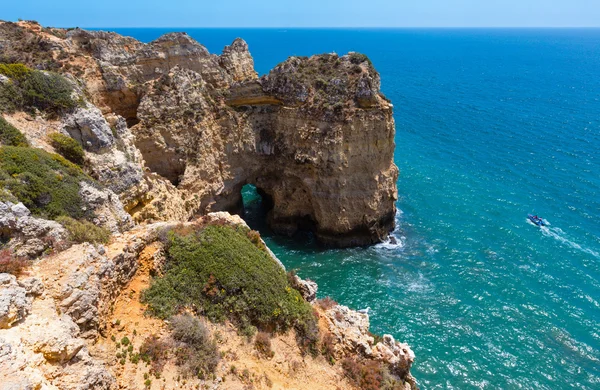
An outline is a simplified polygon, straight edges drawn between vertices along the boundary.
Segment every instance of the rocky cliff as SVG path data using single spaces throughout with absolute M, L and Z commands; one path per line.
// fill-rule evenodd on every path
M 212 54 L 184 33 L 168 34 L 148 44 L 112 33 L 78 30 L 67 31 L 6 23 L 0 27 L 0 52 L 5 61 L 20 62 L 39 68 L 50 68 L 76 77 L 90 104 L 79 109 L 62 129 L 83 144 L 88 152 L 93 176 L 106 183 L 120 196 L 127 209 L 137 221 L 186 219 L 213 211 L 238 211 L 242 204 L 240 190 L 246 184 L 253 184 L 272 206 L 267 221 L 276 232 L 292 235 L 299 229 L 311 229 L 322 243 L 335 246 L 363 245 L 381 241 L 394 226 L 397 169 L 393 163 L 394 129 L 392 106 L 380 92 L 380 77 L 366 56 L 355 53 L 344 55 L 328 54 L 304 58 L 292 57 L 259 79 L 246 43 L 238 38 L 219 55 Z M 22 47 L 31 47 L 32 53 L 25 52 Z
M 394 225 L 397 169 L 393 164 L 394 130 L 391 105 L 379 91 L 379 76 L 366 56 L 355 53 L 289 59 L 259 79 L 246 43 L 239 38 L 215 56 L 185 34 L 168 34 L 148 44 L 112 33 L 44 28 L 33 22 L 0 23 L 0 389 L 138 389 L 142 388 L 303 389 L 417 389 L 410 369 L 415 357 L 409 346 L 388 335 L 381 337 L 369 333 L 369 317 L 327 299 L 316 300 L 317 285 L 286 272 L 261 239 L 239 217 L 228 214 L 242 208 L 241 187 L 253 183 L 272 207 L 267 220 L 274 230 L 291 236 L 299 229 L 310 229 L 322 243 L 335 246 L 364 245 L 382 240 Z M 143 295 L 177 266 L 178 254 L 196 253 L 191 264 L 201 269 L 212 258 L 225 274 L 209 269 L 204 281 L 184 267 L 164 285 L 172 289 L 150 302 Z M 152 315 L 151 306 L 173 301 L 174 293 L 181 294 L 172 311 L 196 319 L 197 328 L 182 333 L 205 337 L 203 345 L 176 338 L 175 317 Z M 264 290 L 271 300 L 240 288 L 235 283 L 254 278 L 269 282 L 271 276 L 279 281 Z M 210 245 L 222 236 L 201 236 L 206 231 L 227 231 L 221 252 L 212 253 Z M 261 304 L 267 305 L 259 322 L 253 317 Z M 186 295 L 205 299 L 183 302 Z M 196 366 L 189 368 L 190 356 L 196 356 Z M 177 241 L 185 250 L 170 250 Z M 211 350 L 215 361 L 206 363 Z M 210 316 L 219 308 L 222 317 Z M 234 310 L 243 317 L 227 316 Z M 231 277 L 229 271 L 245 275 Z

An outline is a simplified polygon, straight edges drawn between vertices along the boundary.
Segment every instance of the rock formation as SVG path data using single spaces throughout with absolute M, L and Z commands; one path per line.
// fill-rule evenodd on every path
M 120 195 L 126 208 L 138 222 L 146 220 L 179 220 L 220 210 L 237 212 L 241 207 L 241 187 L 253 183 L 272 208 L 268 216 L 269 225 L 277 232 L 292 235 L 299 229 L 311 229 L 320 242 L 334 246 L 354 246 L 382 241 L 394 225 L 397 169 L 393 163 L 394 129 L 392 106 L 380 92 L 379 75 L 365 56 L 355 53 L 345 55 L 327 54 L 306 58 L 292 57 L 258 79 L 246 42 L 238 38 L 218 56 L 212 54 L 184 33 L 170 33 L 148 44 L 112 33 L 76 29 L 65 33 L 35 32 L 36 38 L 46 43 L 47 54 L 43 58 L 51 57 L 60 71 L 78 75 L 92 105 L 78 109 L 65 120 L 61 129 L 82 143 L 92 164 L 92 174 Z M 11 38 L 20 27 L 6 23 L 0 27 L 0 46 L 6 57 L 14 56 L 30 61 L 30 65 L 41 66 L 24 53 L 13 54 L 21 42 Z
M 48 137 L 55 132 L 73 138 L 85 149 L 85 179 L 76 187 L 87 219 L 113 233 L 108 245 L 84 243 L 70 246 L 67 229 L 32 212 L 7 190 L 0 187 L 0 252 L 33 260 L 22 276 L 0 274 L 0 389 L 32 388 L 89 389 L 184 388 L 199 387 L 241 389 L 251 385 L 271 389 L 273 377 L 277 388 L 352 389 L 339 364 L 333 366 L 321 356 L 307 359 L 291 333 L 273 336 L 275 355 L 271 361 L 259 361 L 253 347 L 230 323 L 209 325 L 219 335 L 223 361 L 212 378 L 181 380 L 172 361 L 161 380 L 145 377 L 152 369 L 132 361 L 146 337 L 168 333 L 167 322 L 147 316 L 139 294 L 150 286 L 151 275 L 163 274 L 166 262 L 166 229 L 196 229 L 213 224 L 248 229 L 241 217 L 228 214 L 242 209 L 241 188 L 253 183 L 271 208 L 267 218 L 274 231 L 291 235 L 300 229 L 310 229 L 323 244 L 335 246 L 363 245 L 381 241 L 394 226 L 397 169 L 393 163 L 394 129 L 391 103 L 379 92 L 380 78 L 367 57 L 353 52 L 343 56 L 328 54 L 306 58 L 292 57 L 259 79 L 246 43 L 239 38 L 215 56 L 184 33 L 168 34 L 148 44 L 112 33 L 43 28 L 32 22 L 0 23 L 0 62 L 24 63 L 33 68 L 60 72 L 73 84 L 77 107 L 56 117 L 33 112 L 3 112 L 5 120 L 23 133 L 31 147 L 56 152 Z M 391 372 L 403 390 L 417 389 L 409 370 L 415 357 L 410 348 L 386 334 L 378 343 L 369 332 L 369 317 L 339 304 L 322 310 L 316 298 L 318 285 L 295 276 L 288 285 L 299 291 L 320 319 L 316 333 L 331 335 L 333 357 L 373 361 Z M 259 378 L 236 372 L 234 364 L 263 372 Z M 132 336 L 130 351 L 119 350 L 121 337 Z M 259 246 L 283 266 L 257 236 Z M 0 75 L 0 83 L 12 82 Z

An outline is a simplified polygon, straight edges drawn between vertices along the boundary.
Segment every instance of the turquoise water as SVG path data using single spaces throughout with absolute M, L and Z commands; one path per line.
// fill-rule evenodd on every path
M 257 202 L 249 207 L 247 218 L 267 239 L 269 245 L 288 268 L 298 268 L 301 276 L 317 280 L 321 297 L 328 295 L 352 308 L 370 307 L 373 331 L 390 334 L 410 344 L 418 357 L 412 370 L 423 389 L 596 389 L 600 388 L 600 92 L 600 30 L 341 30 L 187 29 L 188 33 L 217 54 L 238 35 L 247 40 L 261 75 L 288 56 L 330 52 L 360 51 L 369 55 L 382 76 L 382 90 L 394 102 L 397 134 L 395 162 L 400 168 L 397 230 L 393 233 L 401 244 L 344 250 L 322 250 L 307 235 L 294 240 L 272 236 L 262 224 Z M 159 36 L 166 29 L 119 29 L 146 42 Z M 550 220 L 551 226 L 540 229 L 525 221 L 530 211 Z

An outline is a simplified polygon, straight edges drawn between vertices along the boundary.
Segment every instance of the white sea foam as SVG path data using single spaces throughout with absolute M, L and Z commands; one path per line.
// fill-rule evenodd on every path
M 541 227 L 541 231 L 545 236 L 554 238 L 555 239 L 563 244 L 568 246 L 574 249 L 576 249 L 600 259 L 600 253 L 597 252 L 589 248 L 583 247 L 579 244 L 575 242 L 570 240 L 566 237 L 566 233 L 559 228 Z
M 388 238 L 388 239 L 380 243 L 375 246 L 377 248 L 381 248 L 391 250 L 404 248 L 406 237 L 402 236 L 399 237 L 392 234 Z

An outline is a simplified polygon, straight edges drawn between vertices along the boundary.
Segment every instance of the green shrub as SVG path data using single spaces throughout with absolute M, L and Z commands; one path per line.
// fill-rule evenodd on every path
M 69 239 L 74 242 L 79 243 L 87 242 L 94 243 L 106 243 L 109 241 L 111 233 L 108 229 L 98 226 L 88 221 L 82 220 L 77 220 L 67 216 L 60 216 L 55 219 L 66 228 L 69 233 Z M 125 341 L 129 342 L 128 338 L 125 336 L 121 342 L 123 345 L 127 345 Z
M 16 128 L 9 123 L 2 117 L 0 115 L 0 145 L 17 146 L 24 147 L 28 146 L 28 142 L 24 135 Z
M 17 82 L 22 81 L 29 77 L 33 71 L 33 70 L 22 64 L 4 64 L 0 63 L 0 74 L 1 74 Z
M 0 110 L 9 112 L 17 109 L 21 109 L 30 111 L 37 109 L 53 115 L 57 115 L 75 108 L 78 104 L 76 100 L 72 98 L 73 88 L 70 82 L 62 76 L 53 72 L 46 72 L 30 69 L 21 64 L 0 64 L 0 73 L 10 78 L 10 82 L 1 84 L 0 87 L 0 102 L 6 101 L 6 107 L 0 108 Z
M 63 77 L 57 73 L 49 72 L 33 71 L 21 84 L 24 94 L 23 99 L 26 107 L 34 107 L 44 111 L 57 114 L 76 107 L 77 103 L 72 97 L 73 89 L 71 84 Z
M 68 136 L 66 136 L 60 133 L 53 133 L 49 135 L 50 143 L 58 153 L 70 161 L 81 166 L 84 161 L 84 152 L 82 146 L 74 139 Z
M 323 338 L 321 344 L 321 352 L 322 354 L 331 365 L 335 364 L 335 356 L 334 339 L 331 333 L 327 333 Z
M 255 246 L 246 235 L 246 231 L 241 228 L 235 229 L 229 226 L 209 226 L 203 229 L 189 232 L 185 235 L 172 231 L 168 234 L 169 243 L 167 252 L 169 261 L 165 275 L 154 280 L 149 289 L 144 292 L 143 299 L 148 304 L 150 313 L 162 318 L 166 318 L 177 313 L 184 306 L 194 307 L 213 321 L 221 321 L 228 318 L 243 329 L 251 325 L 261 328 L 271 327 L 277 330 L 284 330 L 293 326 L 300 327 L 315 320 L 311 306 L 303 300 L 299 293 L 288 285 L 285 271 L 266 253 Z
M 0 186 L 5 188 L 36 215 L 51 219 L 64 215 L 79 219 L 85 216 L 82 210 L 82 202 L 79 192 L 81 181 L 92 181 L 89 177 L 84 174 L 80 167 L 55 154 L 51 154 L 39 149 L 25 147 L 4 146 L 0 148 Z
M 364 62 L 367 62 L 369 66 L 373 66 L 369 58 L 364 54 L 360 53 L 357 53 L 353 52 L 355 53 L 350 53 L 349 56 L 350 62 L 357 65 Z
M 176 347 L 176 364 L 183 367 L 183 374 L 205 378 L 209 374 L 213 373 L 220 359 L 220 355 L 215 341 L 211 338 L 208 330 L 203 322 L 197 318 L 187 314 L 173 317 L 170 322 L 172 335 L 173 339 L 177 341 L 181 344 Z
M 11 113 L 15 111 L 23 106 L 23 102 L 22 95 L 20 90 L 14 83 L 10 82 L 6 82 L 4 83 L 0 83 L 0 112 L 4 112 Z

